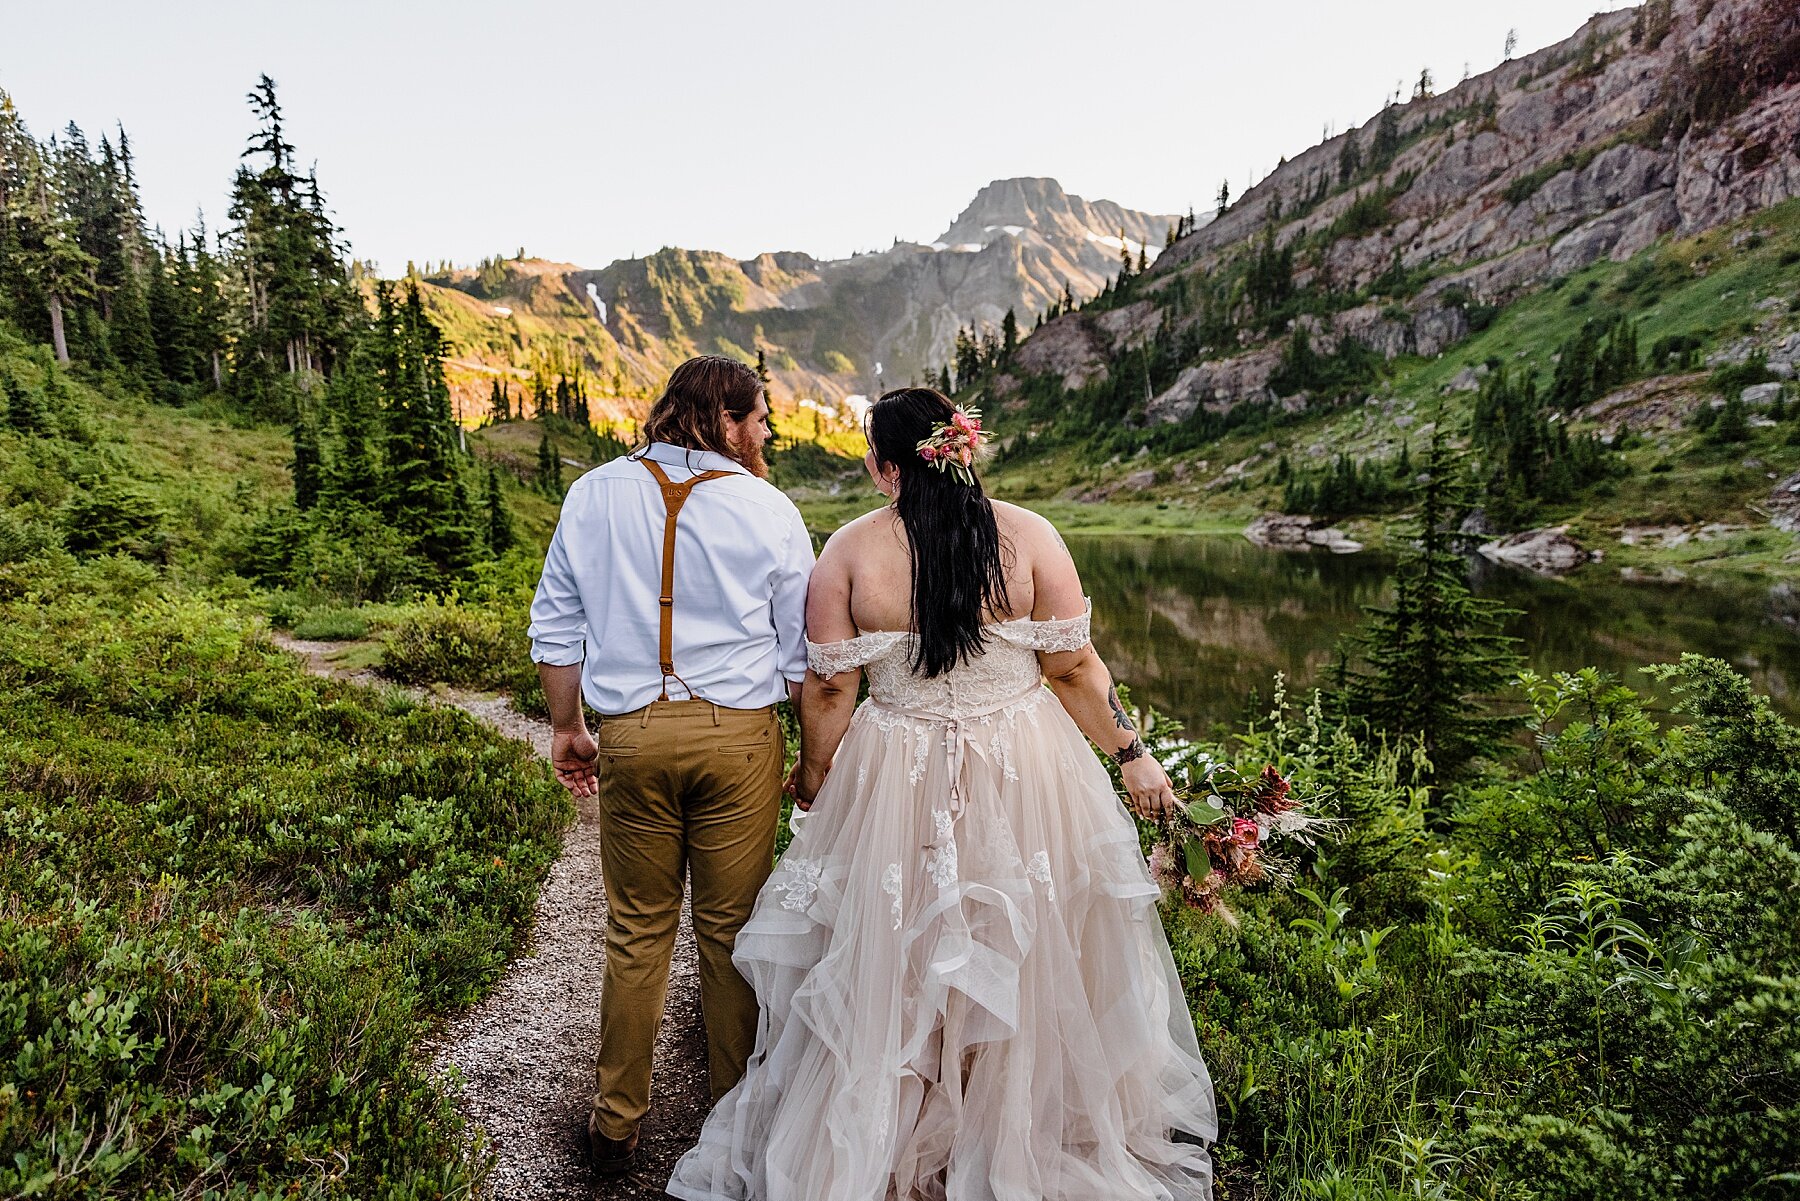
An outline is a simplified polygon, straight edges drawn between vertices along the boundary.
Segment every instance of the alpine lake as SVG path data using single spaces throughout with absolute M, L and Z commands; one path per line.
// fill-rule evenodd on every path
M 1067 540 L 1093 604 L 1094 641 L 1116 679 L 1128 685 L 1132 702 L 1178 720 L 1195 736 L 1213 735 L 1267 711 L 1279 673 L 1292 700 L 1301 700 L 1334 664 L 1339 640 L 1363 621 L 1363 607 L 1388 602 L 1390 560 L 1377 550 L 1338 555 L 1321 549 L 1276 551 L 1230 535 L 1121 536 L 1072 534 Z M 1505 624 L 1527 666 L 1542 675 L 1594 666 L 1645 695 L 1661 716 L 1670 715 L 1674 697 L 1640 668 L 1695 652 L 1732 662 L 1788 718 L 1800 717 L 1800 596 L 1781 589 L 1627 583 L 1601 562 L 1565 580 L 1548 580 L 1473 557 L 1470 578 L 1476 592 L 1518 611 Z

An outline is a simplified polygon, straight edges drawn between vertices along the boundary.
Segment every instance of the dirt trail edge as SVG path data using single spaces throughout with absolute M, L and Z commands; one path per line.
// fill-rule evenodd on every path
M 651 1102 L 635 1171 L 612 1181 L 598 1181 L 587 1165 L 585 1135 L 599 1032 L 599 1002 L 604 955 L 605 898 L 600 868 L 597 814 L 592 801 L 583 801 L 537 901 L 530 942 L 484 1001 L 451 1022 L 422 1048 L 437 1073 L 457 1072 L 462 1082 L 457 1101 L 465 1114 L 488 1133 L 495 1159 L 486 1193 L 497 1201 L 635 1201 L 660 1198 L 675 1160 L 693 1143 L 710 1104 L 698 988 L 697 957 L 687 913 L 680 924 L 664 1020 L 659 1032 Z M 530 743 L 541 757 L 549 754 L 550 726 L 515 712 L 505 699 L 447 691 L 427 695 L 414 691 L 423 699 L 459 707 L 508 737 Z M 378 684 L 370 673 L 344 669 L 330 661 L 342 644 L 307 641 L 272 632 L 274 644 L 299 656 L 313 674 Z

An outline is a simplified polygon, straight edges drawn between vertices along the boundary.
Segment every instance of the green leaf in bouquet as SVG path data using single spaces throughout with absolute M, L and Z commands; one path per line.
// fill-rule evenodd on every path
M 1188 839 L 1184 845 L 1183 849 L 1187 874 L 1197 883 L 1205 879 L 1211 872 L 1210 860 L 1202 839 Z
M 1201 800 L 1190 803 L 1186 810 L 1188 818 L 1198 825 L 1211 825 L 1224 819 L 1229 815 L 1223 807 L 1215 808 L 1205 800 Z

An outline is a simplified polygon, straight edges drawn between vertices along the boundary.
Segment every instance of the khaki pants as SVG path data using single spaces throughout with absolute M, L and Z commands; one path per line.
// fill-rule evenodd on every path
M 683 897 L 683 872 L 691 874 L 692 908 L 714 1101 L 738 1081 L 754 1045 L 758 1009 L 753 990 L 730 962 L 735 939 L 772 867 L 784 750 L 779 723 L 772 709 L 741 710 L 692 700 L 654 703 L 634 713 L 602 719 L 598 733 L 602 865 L 608 909 L 597 1087 L 589 1126 L 609 1138 L 626 1139 L 648 1110 L 653 1049 L 664 1009 L 669 969 Z

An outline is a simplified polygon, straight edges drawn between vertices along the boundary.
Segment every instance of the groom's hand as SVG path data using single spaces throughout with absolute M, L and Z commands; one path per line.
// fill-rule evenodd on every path
M 598 794 L 597 773 L 598 746 L 591 734 L 584 728 L 570 730 L 558 729 L 553 732 L 551 759 L 558 781 L 566 787 L 573 796 L 580 798 L 594 797 Z
M 816 778 L 805 769 L 804 760 L 797 760 L 790 772 L 782 790 L 794 799 L 795 808 L 803 812 L 809 812 L 824 781 L 822 774 Z

